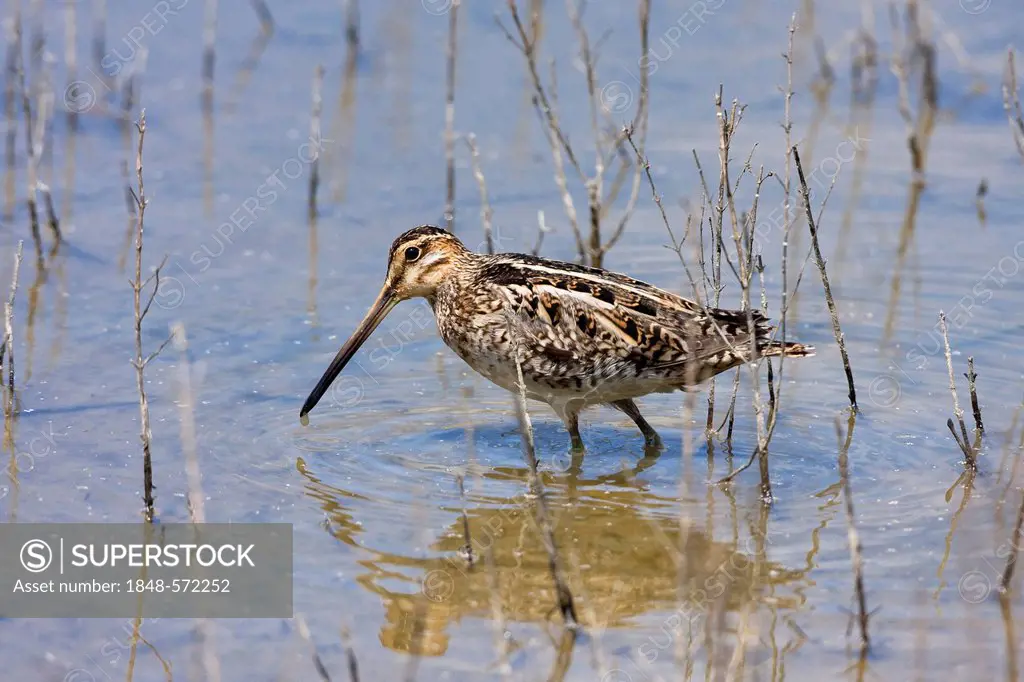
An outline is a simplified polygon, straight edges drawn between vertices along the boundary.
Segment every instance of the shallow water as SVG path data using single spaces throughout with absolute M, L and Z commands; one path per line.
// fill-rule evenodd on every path
M 499 645 L 507 646 L 512 678 L 623 681 L 671 679 L 838 679 L 857 661 L 852 574 L 837 462 L 836 418 L 846 425 L 846 384 L 816 269 L 807 264 L 788 334 L 819 349 L 814 359 L 786 363 L 779 423 L 770 446 L 774 505 L 760 504 L 756 466 L 725 489 L 710 484 L 746 459 L 757 440 L 747 372 L 742 378 L 731 460 L 723 443 L 704 442 L 705 392 L 646 397 L 641 409 L 667 442 L 661 457 L 645 457 L 639 435 L 625 416 L 603 408 L 584 415 L 585 461 L 571 461 L 562 425 L 544 405 L 530 406 L 555 535 L 584 628 L 573 646 L 561 629 L 510 396 L 475 375 L 439 341 L 425 301 L 403 302 L 383 324 L 303 428 L 296 414 L 303 398 L 374 297 L 392 238 L 412 225 L 443 221 L 445 3 L 362 3 L 353 119 L 337 125 L 345 59 L 344 17 L 331 2 L 274 5 L 275 31 L 244 89 L 235 80 L 259 27 L 249 7 L 223 9 L 218 28 L 211 208 L 206 210 L 200 68 L 203 3 L 189 2 L 141 41 L 148 48 L 140 99 L 146 110 L 146 260 L 168 256 L 165 282 L 144 331 L 154 349 L 176 321 L 187 328 L 198 445 L 209 521 L 291 522 L 295 533 L 294 600 L 333 679 L 345 679 L 345 629 L 364 679 L 399 679 L 413 663 L 420 679 L 502 679 Z M 995 594 L 1024 479 L 1011 480 L 1021 380 L 1021 161 L 1006 125 L 998 82 L 1021 13 L 1007 3 L 934 2 L 942 112 L 930 142 L 926 178 L 911 239 L 901 249 L 911 167 L 895 81 L 883 60 L 872 118 L 849 127 L 850 31 L 860 20 L 859 6 L 815 4 L 813 25 L 837 72 L 829 109 L 815 126 L 813 39 L 797 34 L 792 129 L 819 200 L 837 177 L 819 228 L 862 407 L 849 448 L 851 483 L 863 554 L 872 643 L 866 674 L 881 679 L 1013 679 L 1022 643 L 1020 577 L 1008 619 Z M 58 108 L 51 180 L 70 242 L 39 287 L 28 332 L 34 259 L 25 258 L 15 316 L 22 413 L 16 424 L 17 483 L 0 481 L 6 521 L 135 521 L 141 510 L 141 454 L 133 369 L 131 292 L 119 267 L 126 220 L 120 164 L 126 150 L 116 119 L 98 104 L 84 112 L 74 137 Z M 725 2 L 655 4 L 649 31 L 659 67 L 651 77 L 649 161 L 674 229 L 684 229 L 684 201 L 701 201 L 693 148 L 715 184 L 718 142 L 712 96 L 719 85 L 748 106 L 732 146 L 736 173 L 754 142 L 753 166 L 784 172 L 783 97 L 786 22 L 797 3 Z M 462 6 L 455 128 L 478 135 L 501 250 L 529 250 L 535 241 L 538 210 L 555 230 L 545 238 L 542 255 L 571 260 L 574 250 L 542 132 L 529 104 L 522 59 L 495 23 L 489 3 Z M 126 676 L 125 622 L 105 620 L 0 620 L 5 679 L 99 680 Z M 214 624 L 224 679 L 316 679 L 309 652 L 290 621 L 223 621 Z M 179 402 L 182 354 L 169 348 L 147 368 L 158 514 L 162 522 L 187 520 Z M 631 3 L 591 3 L 585 17 L 593 39 L 612 29 L 601 49 L 598 81 L 614 105 L 613 123 L 631 116 L 638 88 L 636 10 Z M 974 357 L 986 430 L 980 470 L 964 506 L 959 450 L 944 425 L 952 410 L 937 314 L 947 310 L 957 377 Z M 605 265 L 680 292 L 689 288 L 646 184 L 623 240 L 610 251 Z M 557 59 L 560 114 L 587 167 L 593 166 L 586 88 L 572 27 L 560 2 L 545 9 L 545 54 Z M 314 246 L 306 218 L 310 85 L 316 64 L 325 65 L 323 183 Z M 198 653 L 191 622 L 162 620 L 144 624 L 145 637 L 185 680 Z M 456 230 L 472 248 L 481 244 L 478 191 L 466 148 L 457 149 Z M 123 41 L 145 14 L 132 3 L 111 1 L 107 41 L 123 68 L 139 65 L 139 52 Z M 762 240 L 771 315 L 779 312 L 781 231 L 768 227 Z M 492 560 L 496 571 L 462 561 L 461 475 L 475 556 Z M 21 237 L 32 250 L 22 200 L 3 237 L 9 255 Z M 48 42 L 57 55 L 64 31 L 60 4 L 45 3 Z M 264 209 L 245 230 L 220 227 L 255 197 Z M 759 216 L 777 215 L 783 195 L 771 179 L 762 193 Z M 133 671 L 135 680 L 166 679 L 156 659 L 146 652 Z M 891 44 L 886 5 L 875 4 L 875 31 L 886 56 Z M 79 59 L 88 54 L 88 7 L 79 7 Z M 805 228 L 790 246 L 796 271 L 809 244 Z M 986 179 L 985 224 L 976 217 L 975 189 Z M 718 381 L 720 420 L 733 378 Z M 739 286 L 723 291 L 724 302 L 738 304 Z M 68 158 L 74 159 L 73 186 L 64 179 Z M 750 177 L 737 200 L 749 207 Z M 851 191 L 860 167 L 862 194 Z

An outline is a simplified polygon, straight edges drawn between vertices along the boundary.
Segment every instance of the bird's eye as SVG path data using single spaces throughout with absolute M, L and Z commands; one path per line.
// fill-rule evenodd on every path
M 416 261 L 421 255 L 421 251 L 419 247 L 412 246 L 405 249 L 405 257 L 408 262 Z

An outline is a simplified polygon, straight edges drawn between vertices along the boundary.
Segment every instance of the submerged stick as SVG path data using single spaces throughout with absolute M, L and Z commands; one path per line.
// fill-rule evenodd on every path
M 834 334 L 840 351 L 848 385 L 848 395 L 851 408 L 856 413 L 858 409 L 853 374 L 845 344 L 836 306 L 832 293 L 826 270 L 825 262 L 822 256 L 818 239 L 817 229 L 810 201 L 810 194 L 796 144 L 790 148 L 796 167 L 801 188 L 806 215 L 811 237 L 814 256 L 822 280 L 825 296 L 831 319 Z

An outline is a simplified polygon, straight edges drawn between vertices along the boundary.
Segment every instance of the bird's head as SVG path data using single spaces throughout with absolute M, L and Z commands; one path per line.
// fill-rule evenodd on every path
M 454 235 L 438 227 L 420 226 L 405 232 L 394 241 L 390 249 L 387 273 L 381 291 L 362 321 L 337 354 L 305 402 L 300 412 L 300 418 L 304 419 L 323 396 L 345 366 L 397 303 L 410 298 L 419 297 L 432 298 L 441 284 L 450 276 L 453 268 L 470 253 Z

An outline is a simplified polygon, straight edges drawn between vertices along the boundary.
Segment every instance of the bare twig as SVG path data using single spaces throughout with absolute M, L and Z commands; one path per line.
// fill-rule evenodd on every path
M 971 469 L 977 469 L 976 454 L 969 446 L 970 442 L 963 416 L 964 414 L 959 403 L 952 363 L 951 350 L 949 342 L 945 314 L 941 310 L 939 316 L 940 328 L 943 336 L 944 350 L 949 380 L 949 387 L 952 397 L 955 416 L 960 427 L 960 431 L 963 441 L 963 448 L 967 457 L 966 462 Z
M 465 136 L 466 145 L 470 148 L 473 172 L 479 187 L 481 198 L 481 217 L 485 238 L 487 253 L 494 254 L 494 247 L 492 233 L 492 220 L 493 212 L 489 200 L 486 182 L 481 163 L 479 150 L 476 141 L 476 137 L 472 132 Z
M 682 252 L 688 231 L 678 240 L 670 225 L 661 197 L 658 193 L 651 173 L 649 161 L 635 143 L 632 136 L 631 128 L 626 128 L 623 133 L 637 157 L 637 166 L 644 171 L 652 193 L 652 198 L 659 210 L 662 220 L 671 239 L 673 248 L 680 260 L 692 289 L 695 301 L 699 303 L 701 299 L 699 290 L 688 265 Z
M 970 445 L 966 440 L 962 440 L 960 435 L 956 430 L 953 420 L 950 417 L 947 421 L 947 426 L 951 434 L 958 446 L 965 455 L 965 460 L 968 464 L 972 461 L 973 455 L 971 451 Z
M 975 423 L 975 430 L 980 433 L 984 431 L 984 426 L 982 421 L 980 404 L 978 398 L 976 385 L 977 375 L 974 369 L 974 358 L 972 356 L 968 358 L 968 371 L 964 376 L 968 379 L 973 415 Z
M 583 170 L 576 152 L 560 123 L 557 108 L 557 86 L 552 62 L 551 85 L 545 88 L 539 74 L 537 45 L 539 30 L 528 31 L 519 14 L 516 0 L 508 0 L 507 4 L 516 30 L 516 36 L 499 23 L 507 38 L 525 56 L 529 78 L 534 90 L 533 102 L 552 153 L 556 185 L 561 193 L 565 210 L 570 222 L 580 262 L 600 267 L 607 252 L 621 237 L 635 206 L 641 180 L 641 169 L 635 166 L 631 193 L 626 208 L 610 238 L 602 241 L 601 226 L 607 207 L 615 199 L 626 176 L 625 172 L 630 164 L 623 152 L 623 136 L 616 134 L 608 145 L 601 127 L 598 112 L 602 110 L 607 118 L 608 104 L 601 101 L 605 94 L 597 89 L 596 56 L 582 21 L 582 13 L 575 0 L 567 0 L 568 14 L 580 46 L 580 56 L 584 66 L 592 131 L 595 145 L 595 167 L 593 176 L 588 176 Z M 647 133 L 648 63 L 647 51 L 650 10 L 650 0 L 641 0 L 639 14 L 642 53 L 641 57 L 640 96 L 635 116 L 629 128 L 638 132 L 640 150 L 644 148 Z M 587 194 L 589 233 L 586 242 L 580 230 L 578 217 L 565 172 L 563 154 L 576 173 Z M 605 193 L 605 173 L 607 164 L 617 153 L 623 168 L 611 184 L 609 191 Z M 533 7 L 531 11 L 531 26 L 539 26 L 539 8 Z
M 641 67 L 639 89 L 640 93 L 637 110 L 629 129 L 632 132 L 637 126 L 641 127 L 641 140 L 638 152 L 635 144 L 631 144 L 639 157 L 643 157 L 648 128 L 649 72 L 650 53 L 649 44 L 650 0 L 640 0 L 639 10 Z M 630 195 L 625 209 L 614 232 L 601 248 L 602 254 L 607 253 L 620 239 L 633 212 L 638 198 L 642 172 L 644 169 L 650 176 L 650 168 L 643 169 L 639 164 L 634 164 L 634 175 Z
M 854 412 L 858 410 L 853 375 L 840 324 L 836 305 L 831 291 L 824 260 L 822 256 L 818 240 L 817 229 L 810 202 L 810 195 L 797 147 L 794 145 L 791 149 L 798 174 L 806 215 L 811 237 L 814 256 L 822 280 L 826 301 L 830 314 L 833 330 L 841 355 L 848 384 L 848 395 L 851 407 Z
M 787 324 L 789 309 L 788 273 L 789 245 L 793 224 L 791 210 L 792 186 L 792 170 L 791 155 L 786 155 L 783 183 L 784 196 L 783 201 L 783 234 L 780 269 L 781 273 L 781 290 L 779 334 L 779 341 L 785 346 L 787 336 Z M 797 29 L 796 14 L 794 12 L 789 21 L 787 51 L 784 56 L 786 62 L 787 82 L 784 100 L 784 120 L 782 125 L 787 149 L 792 148 L 792 115 L 793 81 L 794 37 Z M 772 398 L 777 410 L 780 403 L 785 363 L 785 353 L 779 357 L 779 379 L 777 393 Z M 756 226 L 756 220 L 751 223 Z
M 449 10 L 449 32 L 446 50 L 446 90 L 445 123 L 446 189 L 445 218 L 448 231 L 453 232 L 455 228 L 455 149 L 454 117 L 455 113 L 455 85 L 457 50 L 458 20 L 460 0 L 452 0 Z
M 133 291 L 135 346 L 135 357 L 133 362 L 136 372 L 136 380 L 140 403 L 141 438 L 143 450 L 145 519 L 152 523 L 154 516 L 154 506 L 152 472 L 151 445 L 152 436 L 148 402 L 145 389 L 144 371 L 146 366 L 170 342 L 171 336 L 155 351 L 144 357 L 142 339 L 142 324 L 159 289 L 161 269 L 164 263 L 157 267 L 154 273 L 144 281 L 142 277 L 142 263 L 144 224 L 144 215 L 147 202 L 144 189 L 143 170 L 143 153 L 146 128 L 145 111 L 142 110 L 136 127 L 138 132 L 138 142 L 136 160 L 137 192 L 133 191 L 137 212 L 135 243 L 135 268 L 134 279 L 131 283 Z M 142 293 L 150 282 L 154 283 L 145 305 L 142 304 Z
M 8 299 L 5 308 L 5 329 L 3 343 L 0 347 L 0 384 L 4 384 L 4 375 L 2 370 L 6 352 L 7 371 L 5 411 L 5 420 L 9 423 L 16 411 L 15 384 L 14 340 L 13 325 L 14 305 L 23 253 L 23 241 L 19 240 L 14 260 L 14 266 Z

